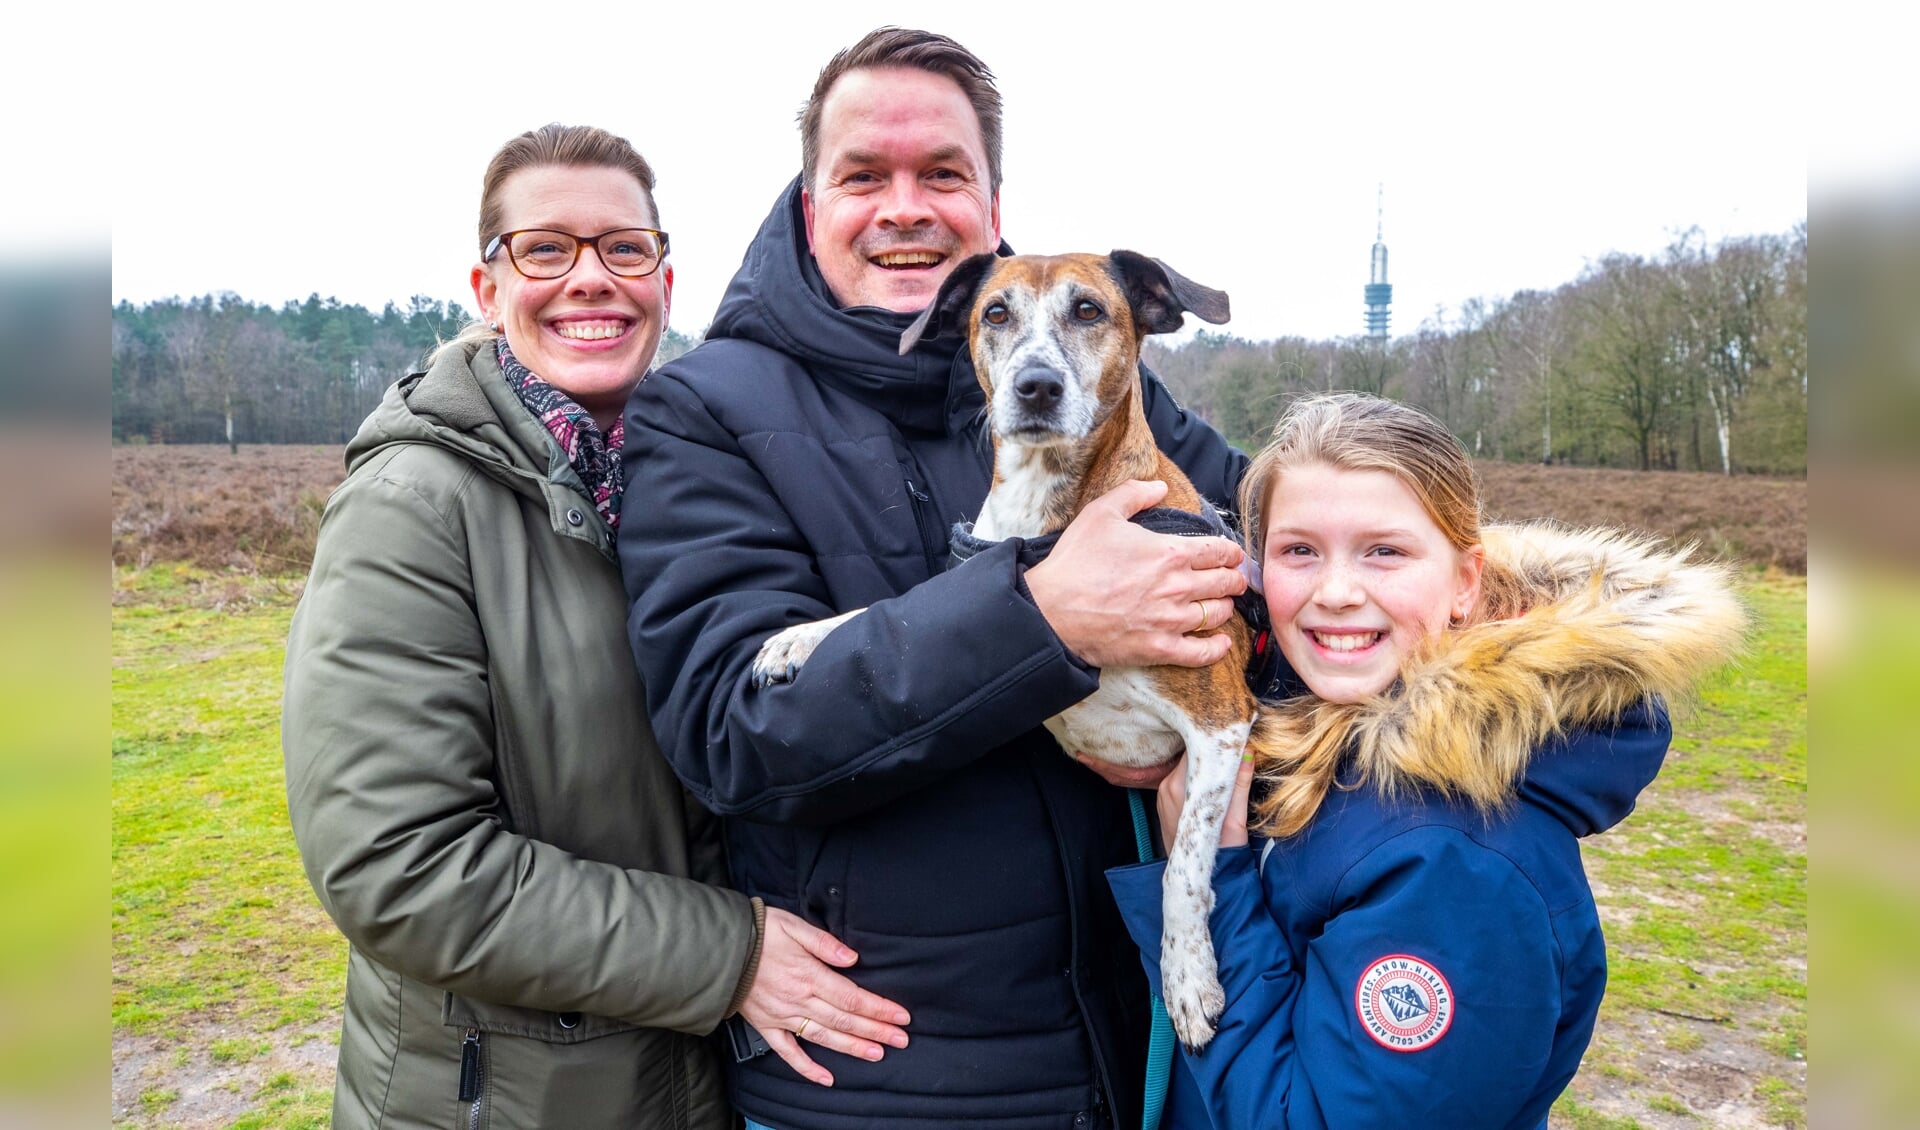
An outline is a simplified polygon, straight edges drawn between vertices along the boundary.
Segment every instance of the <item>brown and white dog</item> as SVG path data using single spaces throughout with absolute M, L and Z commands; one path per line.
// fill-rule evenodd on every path
M 1139 350 L 1144 335 L 1177 330 L 1187 310 L 1216 325 L 1228 320 L 1228 296 L 1188 280 L 1158 261 L 1127 250 L 1108 255 L 972 257 L 957 266 L 925 313 L 902 334 L 902 354 L 922 338 L 957 329 L 968 335 L 978 378 L 986 393 L 994 451 L 993 484 L 972 532 L 977 539 L 1031 538 L 1061 531 L 1089 502 L 1129 479 L 1162 480 L 1169 485 L 1162 506 L 1198 514 L 1205 504 L 1190 481 L 1157 447 L 1140 403 Z M 1247 625 L 1236 615 L 1215 629 L 1233 636 L 1228 657 L 1208 668 L 1103 668 L 1097 693 L 1045 723 L 1065 749 L 1123 766 L 1159 766 L 1186 752 L 1186 803 L 1173 839 L 1163 886 L 1162 980 L 1170 1016 L 1181 1042 L 1196 1050 L 1211 1041 L 1224 1000 L 1207 922 L 1213 903 L 1211 874 L 1227 803 L 1258 707 L 1243 677 L 1251 646 Z M 764 644 L 751 669 L 756 686 L 791 680 L 824 636 L 860 610 L 779 632 Z

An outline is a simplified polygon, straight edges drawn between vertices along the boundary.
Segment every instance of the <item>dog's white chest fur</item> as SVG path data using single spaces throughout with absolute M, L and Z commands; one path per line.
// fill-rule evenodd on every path
M 1041 451 L 1023 445 L 1004 443 L 997 448 L 995 457 L 997 480 L 984 503 L 973 530 L 974 536 L 986 541 L 998 541 L 1013 537 L 1036 537 L 1045 531 L 1048 502 L 1059 492 L 1071 485 L 1068 477 L 1050 469 Z

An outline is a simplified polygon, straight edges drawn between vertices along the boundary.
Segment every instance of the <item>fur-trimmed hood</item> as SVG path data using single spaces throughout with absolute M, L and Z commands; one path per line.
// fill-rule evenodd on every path
M 1726 566 L 1694 560 L 1691 548 L 1674 549 L 1617 531 L 1534 524 L 1488 526 L 1482 530 L 1487 559 L 1479 607 L 1466 625 L 1442 633 L 1406 662 L 1399 681 L 1384 694 L 1355 704 L 1331 704 L 1306 694 L 1264 705 L 1251 743 L 1270 789 L 1259 807 L 1259 823 L 1275 835 L 1293 834 L 1309 821 L 1336 774 L 1344 781 L 1361 780 L 1391 795 L 1423 787 L 1491 811 L 1512 800 L 1534 753 L 1570 728 L 1606 726 L 1648 697 L 1683 698 L 1708 673 L 1735 655 L 1745 631 L 1746 617 Z M 1563 817 L 1582 834 L 1599 818 L 1562 801 Z

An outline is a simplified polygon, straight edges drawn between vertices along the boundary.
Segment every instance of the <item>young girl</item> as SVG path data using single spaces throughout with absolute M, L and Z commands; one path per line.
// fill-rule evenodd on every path
M 1266 612 L 1254 684 L 1267 701 L 1231 807 L 1214 876 L 1213 934 L 1226 1001 L 1214 1040 L 1175 1062 L 1165 1121 L 1171 1127 L 1545 1127 L 1549 1106 L 1572 1078 L 1591 1035 L 1606 976 L 1603 940 L 1576 841 L 1621 821 L 1658 770 L 1671 734 L 1657 696 L 1680 693 L 1735 649 L 1744 619 L 1722 571 L 1619 535 L 1539 526 L 1480 528 L 1476 477 L 1462 448 L 1442 426 L 1418 410 L 1378 398 L 1336 394 L 1296 403 L 1245 476 L 1240 505 L 1262 574 Z M 1158 992 L 1161 863 L 1112 870 L 1109 879 Z M 1176 826 L 1184 774 L 1176 769 L 1160 788 L 1160 826 Z M 1248 814 L 1256 768 L 1263 788 Z

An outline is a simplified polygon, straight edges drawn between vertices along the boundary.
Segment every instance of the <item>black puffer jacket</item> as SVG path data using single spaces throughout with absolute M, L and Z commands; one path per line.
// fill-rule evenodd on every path
M 990 484 L 990 449 L 970 357 L 951 340 L 924 343 L 902 358 L 896 344 L 911 315 L 835 308 L 805 246 L 795 182 L 775 206 L 729 288 L 704 345 L 647 379 L 627 407 L 627 504 L 618 549 L 632 603 L 629 628 L 659 740 L 689 789 L 728 819 L 732 870 L 742 888 L 826 928 L 862 955 L 853 978 L 912 1011 L 911 1046 L 871 1065 L 806 1045 L 837 1078 L 831 1090 L 804 1082 L 773 1055 L 753 1057 L 732 1074 L 734 1100 L 749 1117 L 798 1130 L 876 1123 L 1025 1128 L 1137 1124 L 1146 1039 L 1144 979 L 1103 880 L 1103 869 L 1133 858 L 1125 796 L 1064 756 L 1039 723 L 1093 691 L 1099 675 L 1067 652 L 1027 595 L 1014 541 L 948 570 L 947 528 L 976 514 Z M 1228 501 L 1246 460 L 1143 373 L 1144 402 L 1159 441 L 1216 503 Z M 825 639 L 793 684 L 752 690 L 746 669 L 764 639 L 785 627 L 869 605 L 869 610 Z

